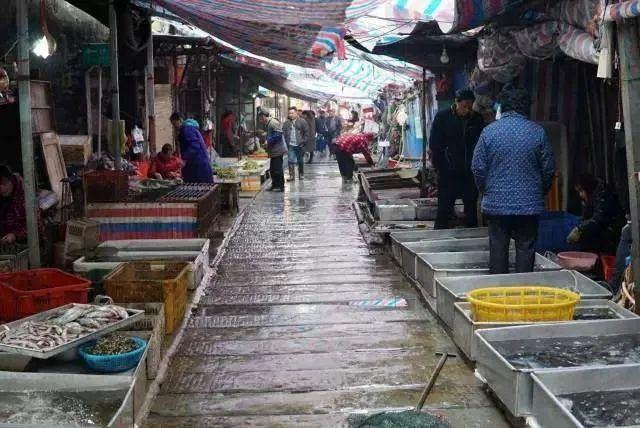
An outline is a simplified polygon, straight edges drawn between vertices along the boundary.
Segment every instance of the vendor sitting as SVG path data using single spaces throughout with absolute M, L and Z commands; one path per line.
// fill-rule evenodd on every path
M 16 242 L 25 242 L 27 237 L 25 198 L 24 186 L 22 177 L 18 174 L 14 174 L 8 166 L 4 165 L 0 165 L 0 243 L 5 244 L 12 244 Z M 41 219 L 39 210 L 38 209 L 39 230 L 41 237 L 43 233 L 43 225 Z
M 589 174 L 580 176 L 575 188 L 581 200 L 583 209 L 582 216 L 582 223 L 571 231 L 567 238 L 568 244 L 576 244 L 580 250 L 609 254 L 615 253 L 621 229 L 624 224 L 624 219 L 618 198 L 613 188 L 606 186 L 597 178 Z
M 148 174 L 149 178 L 162 179 L 167 179 L 171 180 L 181 178 L 181 171 L 183 164 L 180 158 L 174 153 L 173 148 L 170 144 L 165 144 L 162 148 L 161 152 L 158 153 L 157 157 L 152 160 Z

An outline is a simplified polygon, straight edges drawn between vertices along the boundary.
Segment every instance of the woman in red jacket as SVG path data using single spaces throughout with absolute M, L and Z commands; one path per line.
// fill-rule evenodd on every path
M 162 148 L 161 152 L 152 160 L 148 175 L 149 178 L 162 179 L 175 179 L 181 177 L 181 170 L 183 163 L 179 157 L 173 153 L 173 147 L 169 144 L 165 144 Z

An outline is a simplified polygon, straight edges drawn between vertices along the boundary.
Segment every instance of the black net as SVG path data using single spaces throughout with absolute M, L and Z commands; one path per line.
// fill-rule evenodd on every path
M 451 426 L 444 418 L 427 413 L 420 413 L 412 410 L 399 412 L 386 412 L 369 415 L 355 415 L 350 418 L 349 423 L 349 428 L 451 428 Z

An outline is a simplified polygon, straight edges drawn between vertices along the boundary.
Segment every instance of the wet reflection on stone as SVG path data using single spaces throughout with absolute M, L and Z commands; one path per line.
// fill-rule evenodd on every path
M 151 426 L 308 426 L 331 427 L 346 426 L 348 414 L 414 407 L 436 360 L 435 352 L 453 344 L 387 257 L 372 253 L 362 240 L 351 204 L 357 197 L 358 185 L 342 183 L 335 164 L 314 164 L 305 170 L 305 180 L 288 183 L 285 194 L 265 192 L 249 207 L 219 266 L 219 274 L 208 286 L 198 308 L 192 314 L 160 392 L 153 405 L 147 424 Z M 508 426 L 481 390 L 470 369 L 458 358 L 447 363 L 424 409 L 434 408 L 446 415 L 454 426 L 499 428 Z M 404 305 L 389 304 L 394 299 L 404 299 Z

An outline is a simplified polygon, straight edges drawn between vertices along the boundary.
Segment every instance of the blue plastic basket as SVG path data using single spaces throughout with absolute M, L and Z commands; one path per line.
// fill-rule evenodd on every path
M 131 337 L 138 344 L 138 348 L 130 352 L 124 354 L 110 355 L 95 355 L 88 352 L 95 344 L 95 340 L 79 347 L 78 351 L 88 368 L 95 371 L 108 373 L 125 371 L 136 367 L 142 356 L 147 346 L 147 342 L 139 337 Z
M 566 239 L 571 230 L 580 224 L 580 218 L 567 212 L 546 212 L 541 215 L 539 221 L 538 236 L 536 246 L 536 251 L 551 251 L 555 252 L 566 251 L 575 249 L 575 246 L 567 244 Z

